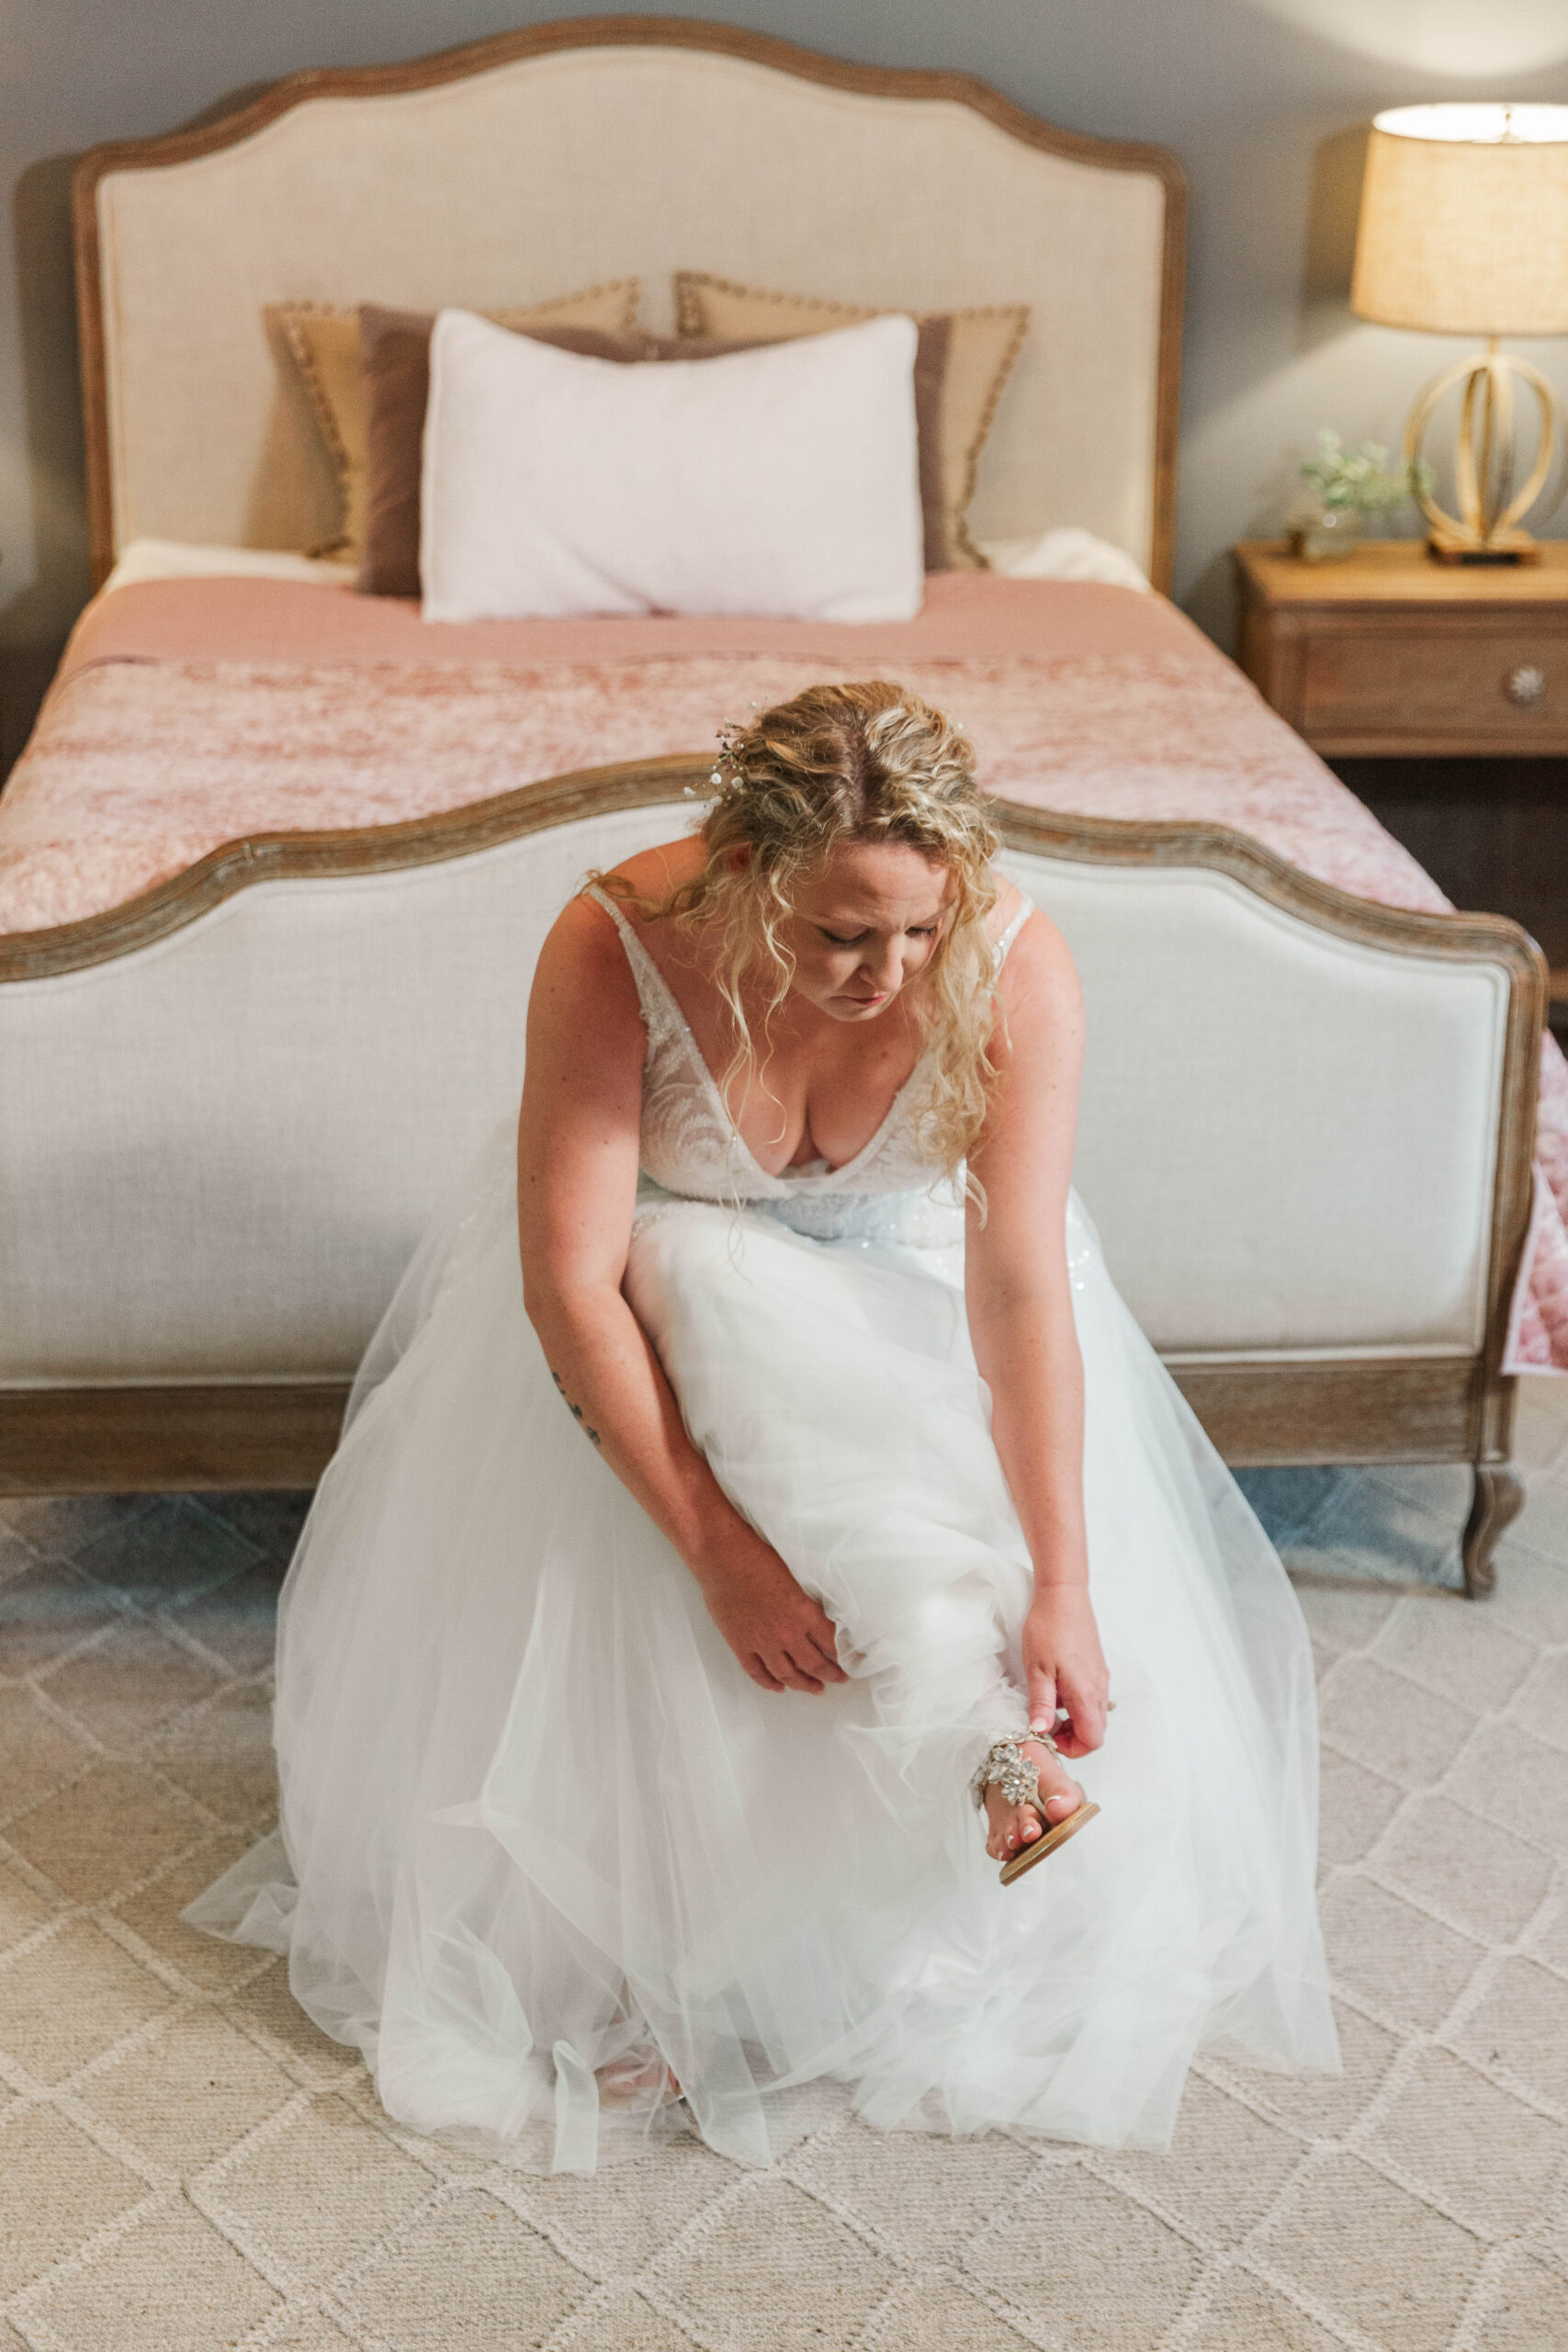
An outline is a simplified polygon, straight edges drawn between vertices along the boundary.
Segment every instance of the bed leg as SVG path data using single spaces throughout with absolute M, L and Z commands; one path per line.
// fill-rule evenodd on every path
M 1522 1508 L 1525 1498 L 1522 1481 L 1510 1468 L 1500 1465 L 1475 1464 L 1472 1470 L 1473 1487 L 1472 1502 L 1461 1545 L 1465 1595 L 1473 1600 L 1488 1597 L 1495 1587 L 1495 1546 L 1504 1531 Z

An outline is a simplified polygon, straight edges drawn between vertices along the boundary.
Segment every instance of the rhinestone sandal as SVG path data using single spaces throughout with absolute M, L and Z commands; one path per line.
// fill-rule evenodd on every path
M 1007 1736 L 995 1741 L 969 1783 L 976 1811 L 984 1811 L 986 1787 L 996 1783 L 1010 1804 L 1032 1804 L 1039 1813 L 1043 1826 L 1040 1838 L 1024 1845 L 1001 1866 L 1000 1883 L 1010 1884 L 1089 1824 L 1100 1811 L 1098 1805 L 1086 1800 L 1071 1815 L 1053 1824 L 1046 1818 L 1037 1767 L 1022 1756 L 1021 1746 L 1026 1741 L 1041 1745 L 1055 1754 L 1060 1753 L 1055 1739 L 1048 1731 L 1032 1727 L 1028 1732 Z

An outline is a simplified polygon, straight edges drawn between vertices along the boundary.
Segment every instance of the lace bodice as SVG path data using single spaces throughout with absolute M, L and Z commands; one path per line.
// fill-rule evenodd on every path
M 916 1112 L 924 1071 L 923 1058 L 899 1091 L 881 1125 L 861 1151 L 835 1169 L 819 1159 L 775 1175 L 764 1170 L 734 1129 L 712 1076 L 668 983 L 632 925 L 607 893 L 592 887 L 587 893 L 616 923 L 633 976 L 648 1035 L 641 1108 L 638 1216 L 677 1198 L 741 1203 L 817 1239 L 896 1240 L 917 1246 L 940 1246 L 962 1237 L 962 1193 L 920 1151 Z M 1004 957 L 1032 908 L 1026 899 L 998 942 L 998 957 Z

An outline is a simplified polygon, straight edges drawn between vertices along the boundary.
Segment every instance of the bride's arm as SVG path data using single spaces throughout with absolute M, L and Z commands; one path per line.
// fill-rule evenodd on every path
M 526 1074 L 519 1133 L 519 1227 L 525 1308 L 571 1416 L 692 1569 L 711 1614 L 746 1671 L 765 1688 L 812 1690 L 845 1679 L 836 1661 L 832 1624 L 773 1550 L 730 1504 L 689 1437 L 654 1350 L 622 1294 L 637 1186 L 645 1036 L 630 967 L 607 916 L 580 899 L 557 922 L 541 954 L 529 1005 Z
M 1023 1633 L 1031 1720 L 1050 1724 L 1057 1703 L 1068 1709 L 1071 1722 L 1055 1735 L 1066 1755 L 1079 1755 L 1100 1746 L 1104 1735 L 1107 1676 L 1089 1596 L 1082 1469 L 1084 1413 L 1082 1366 L 1076 1338 L 1065 1238 L 1083 1043 L 1082 998 L 1069 952 L 1055 927 L 1038 912 L 1027 922 L 1010 952 L 999 989 L 1006 1018 L 992 1044 L 998 1072 L 983 1136 L 969 1162 L 987 1196 L 987 1217 L 969 1210 L 966 1254 L 966 1305 L 976 1363 L 992 1394 L 994 1439 L 1034 1566 L 1036 1596 Z

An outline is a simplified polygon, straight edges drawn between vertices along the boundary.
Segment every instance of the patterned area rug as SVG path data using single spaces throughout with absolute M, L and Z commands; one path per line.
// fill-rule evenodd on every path
M 303 1499 L 265 1496 L 10 1504 L 0 1524 L 0 2352 L 1540 2352 L 1568 2335 L 1568 1382 L 1529 1382 L 1520 1419 L 1532 1498 L 1503 1548 L 1497 1599 L 1471 1606 L 1453 1592 L 1466 1481 L 1461 1472 L 1254 1474 L 1248 1490 L 1290 1561 L 1321 1653 L 1325 1924 L 1339 1991 L 1345 2076 L 1305 2086 L 1201 2062 L 1189 2086 L 1173 2154 L 1119 2157 L 994 2136 L 962 2143 L 874 2133 L 840 2113 L 771 2174 L 743 2173 L 689 2141 L 589 2179 L 542 2180 L 406 2134 L 380 2114 L 360 2067 L 293 2008 L 279 1963 L 192 1936 L 177 1912 L 270 1818 L 266 1702 L 273 1607 Z

